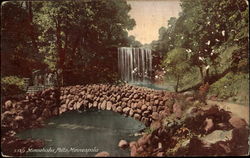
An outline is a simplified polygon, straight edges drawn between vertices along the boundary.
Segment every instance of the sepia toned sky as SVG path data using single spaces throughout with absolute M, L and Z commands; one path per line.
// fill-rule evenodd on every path
M 132 5 L 131 6 L 130 16 L 135 19 L 136 23 L 136 25 L 133 30 L 129 31 L 129 35 L 134 35 L 138 41 L 139 41 L 143 44 L 147 43 L 151 43 L 153 40 L 157 40 L 158 38 L 158 32 L 159 28 L 163 26 L 167 27 L 167 22 L 170 18 L 171 17 L 178 17 L 178 15 L 181 10 L 180 4 L 179 0 L 127 0 L 128 4 Z

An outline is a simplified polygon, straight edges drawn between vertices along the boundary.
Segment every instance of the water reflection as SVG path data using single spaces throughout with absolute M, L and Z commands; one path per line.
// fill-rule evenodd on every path
M 73 152 L 76 151 L 84 151 L 82 149 L 91 149 L 95 148 L 101 151 L 105 151 L 109 152 L 113 156 L 129 156 L 129 151 L 120 149 L 117 145 L 122 138 L 128 141 L 132 141 L 138 139 L 138 138 L 134 136 L 135 133 L 141 130 L 146 127 L 142 123 L 129 117 L 126 117 L 117 113 L 110 111 L 88 111 L 84 112 L 70 111 L 72 112 L 67 112 L 57 117 L 52 118 L 47 122 L 47 126 L 45 128 L 26 130 L 18 135 L 22 138 L 39 138 L 45 140 L 46 144 L 45 148 L 50 148 L 55 149 L 59 148 L 61 149 L 65 148 L 65 150 L 57 150 L 61 152 L 31 152 L 26 155 L 31 156 L 94 156 L 97 152 Z M 74 151 L 69 149 L 74 148 Z

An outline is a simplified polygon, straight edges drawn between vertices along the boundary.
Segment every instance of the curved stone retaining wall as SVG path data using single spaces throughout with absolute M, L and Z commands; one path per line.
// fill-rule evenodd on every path
M 107 85 L 88 85 L 86 86 L 77 86 L 67 87 L 61 88 L 60 105 L 59 110 L 59 114 L 69 110 L 83 110 L 91 108 L 96 108 L 102 110 L 110 110 L 132 117 L 143 122 L 147 126 L 153 121 L 170 114 L 170 111 L 169 107 L 174 104 L 173 93 L 166 92 L 153 90 L 127 85 L 123 86 Z

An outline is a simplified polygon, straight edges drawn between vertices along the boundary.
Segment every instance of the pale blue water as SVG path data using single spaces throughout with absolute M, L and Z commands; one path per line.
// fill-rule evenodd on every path
M 28 152 L 26 156 L 79 156 L 83 157 L 90 156 L 94 156 L 98 152 L 105 151 L 109 152 L 111 156 L 129 156 L 129 149 L 123 150 L 118 147 L 118 142 L 122 139 L 129 141 L 137 140 L 139 138 L 132 135 L 136 133 L 145 128 L 145 126 L 140 122 L 132 118 L 124 116 L 114 112 L 110 111 L 91 111 L 83 112 L 71 111 L 50 119 L 46 122 L 48 123 L 46 127 L 42 128 L 28 130 L 18 134 L 19 137 L 24 138 L 34 138 L 41 139 L 45 140 L 46 146 L 43 148 L 50 152 Z M 86 152 L 88 150 L 91 152 Z
M 156 90 L 161 90 L 170 91 L 174 91 L 174 86 L 171 84 L 166 85 L 166 84 L 164 85 L 156 84 L 148 82 L 142 83 L 144 82 L 139 82 L 135 83 L 129 83 L 129 84 L 137 86 L 144 87 Z

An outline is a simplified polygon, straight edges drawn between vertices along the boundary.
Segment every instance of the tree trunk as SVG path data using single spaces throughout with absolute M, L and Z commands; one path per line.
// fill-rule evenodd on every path
M 59 60 L 58 59 L 57 64 L 58 68 L 61 68 L 62 70 L 64 63 L 64 55 L 62 49 L 62 44 L 61 40 L 62 40 L 60 33 L 61 35 L 61 29 L 60 24 L 57 24 L 56 31 L 56 44 L 57 52 Z
M 226 71 L 225 69 L 223 73 L 214 75 L 212 76 L 207 77 L 206 82 L 210 85 L 214 83 L 226 75 L 230 72 L 232 71 L 233 67 L 230 67 L 226 69 Z M 199 87 L 205 83 L 201 82 L 197 84 L 196 85 L 186 89 L 180 91 L 181 93 L 186 91 L 195 90 L 199 88 Z
M 210 80 L 209 73 L 209 69 L 206 69 L 205 75 L 204 78 L 204 82 L 203 83 L 209 82 L 207 81 Z
M 33 48 L 36 53 L 38 53 L 38 48 L 36 40 L 35 33 L 33 25 L 33 14 L 32 7 L 32 3 L 33 2 L 29 1 L 24 2 L 26 3 L 27 11 L 28 9 L 29 21 L 30 33 L 30 37 L 32 42 Z
M 175 92 L 178 92 L 179 82 L 180 78 L 178 74 L 177 79 L 177 81 L 175 89 Z
M 65 53 L 62 48 L 62 44 L 61 40 L 62 40 L 61 34 L 61 30 L 60 21 L 61 20 L 57 19 L 56 26 L 56 46 L 58 58 L 57 61 L 57 66 L 56 66 L 59 71 L 60 71 L 62 72 L 58 73 L 58 81 L 60 87 L 63 83 L 64 66 L 65 58 Z
M 73 44 L 72 50 L 72 54 L 75 54 L 76 53 L 76 49 L 80 42 L 82 36 L 80 31 L 79 33 L 76 38 L 76 39 Z
M 201 65 L 199 68 L 201 76 L 202 83 L 204 83 L 204 78 L 203 69 Z

